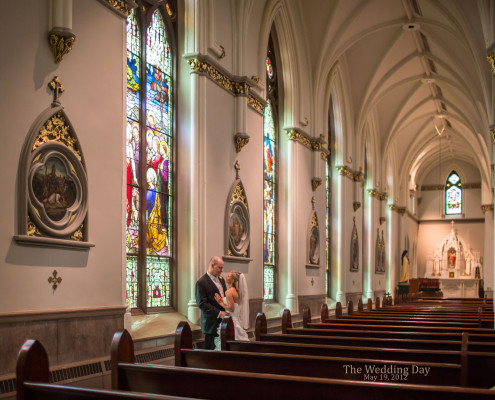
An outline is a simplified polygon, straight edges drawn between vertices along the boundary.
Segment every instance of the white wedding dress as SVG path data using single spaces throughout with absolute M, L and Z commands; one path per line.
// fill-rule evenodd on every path
M 246 331 L 242 326 L 239 318 L 240 312 L 240 305 L 234 302 L 234 311 L 229 313 L 233 323 L 235 330 L 235 340 L 242 341 L 249 341 L 248 335 Z M 217 336 L 214 341 L 215 345 L 215 350 L 221 350 L 221 346 L 220 335 L 221 323 L 218 328 Z M 225 296 L 223 299 L 224 304 L 227 305 Z
M 239 302 L 242 304 L 234 303 L 234 311 L 229 313 L 235 329 L 235 340 L 242 341 L 250 341 L 246 331 L 249 327 L 249 300 L 246 280 L 243 274 L 240 275 L 240 279 Z M 215 339 L 215 350 L 221 350 L 220 337 L 220 325 L 218 329 L 218 335 Z M 224 304 L 227 305 L 225 296 L 223 299 Z

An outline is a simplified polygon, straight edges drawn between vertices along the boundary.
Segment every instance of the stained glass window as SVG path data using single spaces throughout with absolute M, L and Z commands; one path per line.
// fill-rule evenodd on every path
M 463 193 L 462 190 L 462 186 L 460 178 L 456 171 L 452 171 L 448 177 L 446 183 L 445 190 L 445 194 L 446 214 L 449 215 L 462 214 L 462 197 Z
M 272 37 L 270 37 L 268 54 L 266 60 L 267 98 L 267 103 L 264 110 L 263 169 L 264 188 L 263 193 L 263 265 L 263 298 L 268 301 L 276 299 L 277 246 L 276 236 L 277 232 L 276 210 L 277 190 L 277 169 L 278 165 L 277 152 L 276 114 L 277 98 L 277 90 L 274 57 Z
M 127 22 L 127 122 L 126 143 L 127 179 L 126 234 L 127 270 L 126 298 L 128 306 L 145 308 L 171 306 L 171 267 L 173 258 L 172 213 L 173 196 L 172 173 L 173 136 L 172 69 L 172 54 L 168 38 L 165 18 L 169 16 L 168 9 L 155 8 L 147 27 L 143 27 L 138 21 L 144 21 L 143 15 L 148 5 L 143 2 L 143 7 L 136 8 L 129 16 Z M 146 293 L 139 292 L 145 288 Z

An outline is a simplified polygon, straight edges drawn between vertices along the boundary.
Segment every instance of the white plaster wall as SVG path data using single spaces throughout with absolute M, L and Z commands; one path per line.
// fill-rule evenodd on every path
M 48 41 L 48 2 L 21 1 L 4 3 L 0 19 L 4 32 L 17 32 L 22 18 L 22 34 L 7 34 L 0 37 L 1 46 L 5 56 L 0 64 L 1 92 L 10 94 L 0 98 L 0 113 L 3 124 L 3 144 L 0 148 L 0 155 L 3 166 L 0 173 L 2 204 L 0 238 L 0 252 L 5 255 L 0 262 L 0 312 L 48 309 L 52 310 L 117 305 L 123 304 L 122 280 L 124 253 L 122 244 L 123 232 L 123 138 L 124 42 L 124 21 L 98 2 L 73 2 L 73 30 L 77 36 L 73 50 L 58 65 L 54 63 Z M 97 245 L 88 252 L 19 246 L 12 239 L 15 227 L 17 171 L 18 160 L 23 142 L 31 124 L 44 109 L 50 106 L 52 94 L 47 85 L 55 75 L 59 76 L 66 90 L 61 97 L 61 102 L 78 135 L 87 166 L 89 198 L 89 240 Z M 55 268 L 63 280 L 54 293 L 47 280 Z

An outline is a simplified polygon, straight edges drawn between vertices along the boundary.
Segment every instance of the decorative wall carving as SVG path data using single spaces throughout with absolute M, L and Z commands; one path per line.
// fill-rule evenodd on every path
M 355 272 L 359 271 L 359 242 L 358 233 L 355 221 L 355 217 L 353 217 L 353 227 L 351 236 L 350 257 L 351 262 L 350 266 L 350 270 L 351 272 Z
M 309 265 L 320 265 L 320 246 L 319 225 L 317 215 L 315 210 L 313 209 L 311 213 L 308 227 L 307 238 L 307 252 L 308 256 L 307 259 Z
M 340 166 L 336 167 L 339 174 L 344 176 L 354 181 L 358 182 L 362 180 L 363 174 L 360 172 L 356 173 L 354 172 L 346 166 Z
M 101 3 L 110 9 L 123 18 L 127 18 L 130 14 L 133 8 L 138 7 L 134 0 L 99 0 Z
M 237 133 L 234 136 L 234 143 L 236 150 L 237 153 L 239 153 L 245 145 L 249 142 L 250 138 L 247 134 Z
M 314 191 L 322 184 L 322 180 L 321 178 L 313 177 L 311 183 L 312 181 L 312 190 Z
M 383 230 L 381 238 L 380 237 L 379 227 L 377 230 L 377 234 L 375 250 L 375 273 L 381 274 L 385 273 L 385 244 L 383 236 Z
M 58 99 L 60 93 L 65 90 L 56 76 L 49 85 L 54 91 L 54 100 L 51 107 L 42 112 L 33 124 L 25 140 L 19 161 L 18 178 L 18 234 L 13 238 L 22 243 L 52 246 L 89 247 L 94 245 L 87 242 L 87 219 L 88 199 L 87 176 L 82 150 L 74 129 Z
M 266 105 L 265 101 L 253 93 L 251 91 L 251 86 L 248 82 L 246 77 L 236 77 L 231 75 L 225 71 L 220 66 L 215 64 L 211 59 L 206 56 L 199 56 L 201 57 L 189 59 L 188 62 L 192 71 L 204 75 L 231 93 L 236 96 L 246 96 L 248 105 L 254 110 L 263 116 L 265 104 Z
M 291 129 L 287 129 L 286 132 L 289 140 L 293 140 L 299 142 L 307 148 L 314 151 L 322 151 L 324 142 L 321 137 L 317 139 L 314 139 L 307 135 L 306 133 L 302 132 L 295 128 Z
M 385 192 L 381 193 L 374 189 L 368 189 L 368 194 L 371 196 L 376 198 L 380 200 L 387 200 L 388 196 L 389 195 Z
M 231 258 L 241 262 L 247 262 L 252 260 L 249 258 L 250 236 L 250 224 L 249 209 L 245 190 L 239 175 L 240 166 L 237 160 L 235 165 L 236 173 L 236 178 L 231 187 L 227 201 L 225 224 L 225 241 L 226 255 L 224 259 Z

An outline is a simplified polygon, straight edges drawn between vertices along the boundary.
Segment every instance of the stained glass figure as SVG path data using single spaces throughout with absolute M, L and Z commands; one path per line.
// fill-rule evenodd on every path
M 325 165 L 325 185 L 326 195 L 325 218 L 325 230 L 326 234 L 325 245 L 326 272 L 325 287 L 325 291 L 328 295 L 329 291 L 329 273 L 330 269 L 329 250 L 330 252 L 329 245 L 329 239 L 330 235 L 329 228 L 329 197 L 330 189 L 329 170 L 328 161 Z
M 462 214 L 462 197 L 463 193 L 462 190 L 462 186 L 460 178 L 456 171 L 452 171 L 448 177 L 446 183 L 445 190 L 445 194 L 446 214 L 451 215 Z
M 266 60 L 266 65 L 267 75 L 269 79 L 272 79 L 274 75 L 274 71 L 273 71 L 271 59 L 268 56 Z
M 128 18 L 127 33 L 127 128 L 126 150 L 127 170 L 127 229 L 126 250 L 129 258 L 144 252 L 144 256 L 135 258 L 138 270 L 146 267 L 146 307 L 170 306 L 170 262 L 172 243 L 171 229 L 172 179 L 172 80 L 172 55 L 167 35 L 164 17 L 168 17 L 168 9 L 163 15 L 158 7 L 153 13 L 148 26 L 145 30 L 139 25 L 136 13 L 145 12 L 137 7 Z M 129 283 L 133 277 L 128 267 L 127 279 Z M 141 34 L 145 35 L 144 48 L 141 48 Z M 143 59 L 146 61 L 144 71 L 139 68 Z M 129 291 L 126 298 L 133 297 Z M 144 260 L 144 266 L 137 260 Z M 144 202 L 140 208 L 140 199 Z
M 275 199 L 276 156 L 274 151 L 275 147 L 275 127 L 272 114 L 272 105 L 269 99 L 264 111 L 264 198 L 263 221 L 264 265 L 264 300 L 274 300 L 274 268 L 276 259 L 275 254 Z

